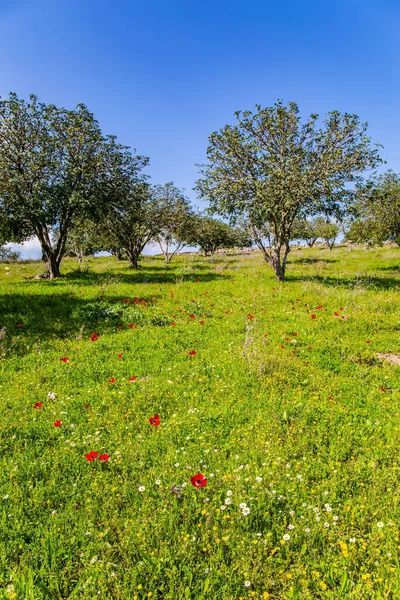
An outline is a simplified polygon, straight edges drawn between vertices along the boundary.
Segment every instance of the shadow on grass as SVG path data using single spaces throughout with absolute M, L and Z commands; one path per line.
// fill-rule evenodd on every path
M 306 264 L 304 265 L 320 263 L 322 262 L 327 263 L 335 263 L 339 262 L 338 259 L 333 259 L 322 257 L 324 258 L 297 258 L 291 257 L 289 261 L 288 260 L 288 264 L 292 263 L 293 264 Z
M 356 276 L 348 279 L 337 277 L 317 275 L 306 275 L 300 276 L 292 275 L 289 273 L 286 279 L 286 283 L 303 283 L 308 282 L 321 284 L 330 287 L 341 287 L 349 289 L 353 289 L 359 287 L 384 290 L 392 290 L 400 288 L 400 275 L 398 279 L 388 277 L 382 278 L 371 276 Z
M 97 272 L 89 270 L 88 272 L 81 272 L 78 268 L 65 273 L 62 277 L 63 281 L 71 283 L 75 282 L 81 285 L 101 285 L 109 280 L 113 279 L 122 284 L 135 284 L 148 283 L 159 284 L 183 282 L 194 282 L 198 281 L 205 282 L 227 279 L 228 276 L 212 270 L 212 265 L 208 264 L 204 264 L 184 265 L 180 264 L 172 265 L 148 265 L 144 264 L 140 265 L 138 269 L 131 269 L 126 263 L 118 269 L 110 271 Z

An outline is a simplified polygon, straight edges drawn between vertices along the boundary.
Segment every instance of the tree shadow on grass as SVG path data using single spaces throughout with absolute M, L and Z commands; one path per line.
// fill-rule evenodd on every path
M 368 276 L 356 276 L 353 278 L 328 277 L 320 275 L 298 276 L 289 274 L 286 279 L 286 283 L 316 283 L 331 287 L 341 287 L 349 289 L 362 288 L 366 289 L 393 290 L 400 288 L 400 275 L 399 278 Z
M 66 273 L 61 277 L 64 281 L 81 285 L 101 285 L 113 279 L 122 284 L 139 284 L 146 283 L 161 284 L 183 282 L 208 282 L 219 280 L 228 279 L 228 276 L 221 273 L 210 270 L 210 265 L 197 264 L 188 266 L 177 264 L 178 265 L 158 266 L 154 265 L 148 266 L 141 266 L 137 269 L 129 269 L 129 267 L 108 271 L 99 272 L 91 271 L 85 272 L 74 269 Z
M 288 264 L 314 264 L 323 262 L 326 263 L 336 263 L 340 261 L 338 259 L 322 258 L 296 258 L 292 256 L 288 262 Z

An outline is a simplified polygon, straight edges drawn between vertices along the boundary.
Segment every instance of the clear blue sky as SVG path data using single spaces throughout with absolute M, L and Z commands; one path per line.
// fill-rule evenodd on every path
M 279 98 L 297 101 L 304 116 L 314 111 L 322 114 L 333 109 L 355 113 L 368 122 L 373 139 L 383 144 L 387 166 L 400 172 L 400 146 L 398 142 L 400 127 L 400 5 L 397 0 L 312 0 L 273 2 L 266 0 L 112 0 L 0 0 L 0 96 L 13 91 L 24 97 L 35 92 L 41 100 L 69 107 L 84 101 L 99 120 L 105 132 L 116 134 L 121 142 L 132 146 L 151 159 L 148 171 L 154 183 L 173 181 L 195 200 L 192 190 L 197 174 L 196 163 L 204 162 L 208 134 L 233 120 L 234 110 L 254 108 L 254 104 L 269 105 Z

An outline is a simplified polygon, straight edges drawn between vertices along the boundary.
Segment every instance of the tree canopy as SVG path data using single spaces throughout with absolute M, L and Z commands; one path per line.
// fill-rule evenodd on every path
M 263 108 L 258 104 L 255 111 L 236 112 L 237 125 L 228 125 L 210 135 L 207 153 L 208 163 L 200 168 L 200 177 L 195 185 L 201 197 L 209 200 L 212 211 L 235 220 L 241 217 L 247 220 L 254 235 L 254 239 L 275 271 L 278 280 L 284 279 L 286 260 L 289 251 L 293 225 L 296 218 L 323 213 L 329 215 L 338 215 L 343 211 L 343 207 L 353 195 L 353 186 L 360 182 L 366 169 L 372 169 L 381 162 L 377 147 L 373 146 L 367 134 L 367 125 L 354 115 L 332 111 L 321 124 L 317 114 L 313 114 L 304 122 L 300 119 L 298 106 L 292 102 L 285 106 L 280 100 L 271 107 Z

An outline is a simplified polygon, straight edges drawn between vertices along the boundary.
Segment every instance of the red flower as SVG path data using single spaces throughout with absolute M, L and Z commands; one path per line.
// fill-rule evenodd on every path
M 285 340 L 288 341 L 291 339 L 288 337 L 286 337 Z
M 338 312 L 334 312 L 334 316 L 337 317 L 339 316 L 339 313 Z
M 110 458 L 108 454 L 106 453 L 102 455 L 99 458 L 100 462 L 107 462 L 109 459 Z
M 292 332 L 292 336 L 296 337 L 298 335 L 297 332 Z
M 190 356 L 194 356 L 198 353 L 194 350 L 190 350 L 192 351 L 189 351 L 188 355 Z
M 254 318 L 254 315 L 250 314 L 247 315 L 250 321 L 251 320 Z
M 281 345 L 281 349 L 284 349 L 286 347 L 283 345 Z
M 18 323 L 17 325 L 18 327 L 22 327 L 23 325 L 23 323 Z
M 372 342 L 370 340 L 366 340 L 366 343 L 369 344 Z
M 91 341 L 94 342 L 98 340 L 99 336 L 98 337 L 98 332 L 93 332 L 90 337 Z
M 308 350 L 312 350 L 312 347 L 310 346 L 308 346 Z
M 387 391 L 385 387 L 381 386 L 380 389 L 382 392 L 386 392 Z
M 323 307 L 324 306 L 320 305 L 316 307 L 316 310 L 322 309 Z
M 195 317 L 195 315 L 193 314 L 191 314 L 189 315 L 191 319 L 194 319 Z
M 54 422 L 54 426 L 56 427 L 60 427 L 62 422 L 60 421 L 62 420 L 57 420 Z
M 176 323 L 174 322 L 171 323 L 172 326 L 176 326 Z
M 205 487 L 207 484 L 207 479 L 200 473 L 198 473 L 198 474 L 191 477 L 191 482 L 196 488 Z
M 268 335 L 266 332 L 264 335 L 264 338 L 268 337 Z
M 311 317 L 312 319 L 316 319 L 316 315 L 314 314 L 312 314 Z
M 113 377 L 107 381 L 110 383 L 113 384 L 116 382 L 116 379 Z
M 160 416 L 157 414 L 153 415 L 155 416 L 149 418 L 149 423 L 154 426 L 157 427 L 160 425 Z
M 41 402 L 37 402 L 34 404 L 34 408 L 37 409 L 41 408 L 43 405 L 43 403 Z
M 204 320 L 200 320 L 199 323 L 199 324 L 203 325 L 204 324 Z
M 62 362 L 67 363 L 70 359 L 67 357 L 62 357 L 61 360 Z
M 118 358 L 122 358 L 123 356 L 122 352 L 121 354 L 120 352 L 118 355 Z
M 88 409 L 90 407 L 90 403 L 89 405 L 88 403 L 84 405 L 85 409 Z
M 122 329 L 122 325 L 120 325 L 116 328 L 118 329 Z
M 135 326 L 134 324 L 129 324 L 128 327 L 132 329 L 136 327 Z
M 94 451 L 92 451 L 85 455 L 85 457 L 87 460 L 87 461 L 91 462 L 97 458 L 98 456 L 98 452 Z
M 129 381 L 132 382 L 136 381 L 137 377 L 135 376 L 131 377 L 130 376 Z

